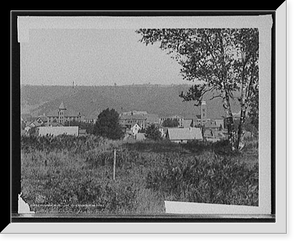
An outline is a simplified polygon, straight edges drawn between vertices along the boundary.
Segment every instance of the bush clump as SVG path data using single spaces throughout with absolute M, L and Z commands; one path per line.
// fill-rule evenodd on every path
M 209 159 L 202 159 L 196 158 L 184 164 L 177 164 L 170 162 L 165 166 L 148 173 L 146 181 L 147 187 L 156 191 L 160 191 L 165 194 L 165 197 L 170 200 L 176 200 L 194 202 L 243 205 L 258 206 L 258 166 L 256 166 L 251 169 L 246 168 L 244 164 L 232 163 L 232 159 L 227 157 L 223 157 L 215 155 L 214 157 L 209 157 Z

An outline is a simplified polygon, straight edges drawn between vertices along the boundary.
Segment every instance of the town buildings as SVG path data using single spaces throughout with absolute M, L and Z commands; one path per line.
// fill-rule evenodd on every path
M 145 111 L 134 111 L 124 112 L 120 114 L 120 123 L 126 131 L 126 138 L 130 137 L 135 138 L 143 129 L 145 130 L 149 125 L 154 124 L 159 127 L 161 134 L 162 138 L 166 138 L 173 142 L 178 142 L 182 143 L 187 142 L 193 140 L 199 140 L 216 141 L 221 140 L 226 138 L 226 131 L 223 118 L 219 119 L 212 119 L 208 118 L 208 113 L 206 101 L 202 101 L 200 109 L 200 114 L 191 116 L 172 115 L 168 116 L 160 116 L 159 118 L 157 114 L 150 114 Z M 169 127 L 163 127 L 165 120 L 177 120 L 179 126 Z
M 125 137 L 137 140 L 141 140 L 145 139 L 145 131 L 147 127 L 153 124 L 157 126 L 161 132 L 161 136 L 175 142 L 186 142 L 192 140 L 200 140 L 215 141 L 227 138 L 226 137 L 226 126 L 224 123 L 224 119 L 212 119 L 208 118 L 209 114 L 208 113 L 206 101 L 203 101 L 201 106 L 199 115 L 183 116 L 179 115 L 161 116 L 143 111 L 131 110 L 133 111 L 124 112 L 119 115 L 119 124 L 124 128 Z M 28 133 L 30 128 L 46 126 L 53 127 L 67 125 L 65 124 L 72 121 L 83 122 L 88 122 L 95 123 L 95 119 L 87 119 L 80 113 L 66 107 L 62 101 L 57 109 L 45 114 L 39 116 L 29 123 L 24 124 L 24 119 L 21 119 L 22 126 L 24 126 L 23 131 Z M 166 119 L 177 120 L 179 126 L 169 127 L 163 127 L 163 124 Z M 82 130 L 78 130 L 77 136 L 86 135 L 87 133 Z M 55 131 L 55 129 L 51 129 L 50 133 L 51 131 Z
M 149 125 L 154 124 L 158 125 L 159 123 L 159 118 L 157 114 L 148 114 L 147 112 L 143 111 L 130 111 L 132 112 L 127 112 L 120 114 L 119 122 L 122 127 L 130 129 L 132 127 L 136 124 L 137 124 L 143 129 L 147 128 Z

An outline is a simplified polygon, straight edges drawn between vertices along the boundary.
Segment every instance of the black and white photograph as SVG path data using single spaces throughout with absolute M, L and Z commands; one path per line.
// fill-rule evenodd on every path
M 169 203 L 176 202 L 250 206 L 255 207 L 259 206 L 259 165 L 258 154 L 259 132 L 259 28 L 158 28 L 122 29 L 52 29 L 29 29 L 29 41 L 22 44 L 21 67 L 21 201 L 31 206 L 28 213 L 45 214 L 148 215 L 162 215 L 167 213 Z
M 81 16 L 77 16 L 55 16 L 21 15 L 17 16 L 20 72 L 19 88 L 20 132 L 20 174 L 18 196 L 18 210 L 14 217 L 16 221 L 25 219 L 74 219 L 105 220 L 109 222 L 142 220 L 166 222 L 229 219 L 258 220 L 275 223 L 274 191 L 273 136 L 273 94 L 275 77 L 274 62 L 274 16 L 269 14 L 221 16 Z

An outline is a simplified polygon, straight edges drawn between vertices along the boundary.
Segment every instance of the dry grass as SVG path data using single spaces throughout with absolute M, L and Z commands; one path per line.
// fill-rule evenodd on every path
M 59 148 L 43 139 L 43 148 L 40 148 L 39 140 L 24 140 L 21 156 L 22 161 L 21 182 L 23 197 L 36 213 L 56 214 L 61 213 L 94 214 L 109 215 L 113 214 L 128 215 L 151 215 L 164 213 L 164 200 L 172 198 L 173 194 L 167 194 L 161 190 L 155 190 L 147 186 L 147 178 L 149 174 L 161 169 L 166 169 L 171 162 L 174 167 L 185 166 L 188 162 L 192 163 L 196 156 L 200 163 L 213 160 L 216 155 L 210 149 L 196 150 L 191 146 L 187 146 L 165 142 L 124 143 L 120 141 L 113 141 L 101 139 L 91 136 L 87 140 L 67 139 L 53 140 L 56 142 L 61 141 L 67 143 L 67 148 Z M 236 157 L 226 156 L 234 163 L 245 165 L 250 169 L 258 165 L 258 155 L 255 140 L 245 147 L 245 152 Z M 113 147 L 118 149 L 117 157 L 116 180 L 112 180 Z M 186 191 L 182 195 L 190 193 Z

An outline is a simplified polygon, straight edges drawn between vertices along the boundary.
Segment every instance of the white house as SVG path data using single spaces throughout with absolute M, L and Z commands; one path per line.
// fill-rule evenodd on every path
M 160 134 L 161 132 L 161 137 L 164 138 L 166 138 L 166 136 L 168 129 L 167 127 L 161 127 L 160 129 L 159 127 Z
M 134 136 L 136 136 L 139 131 L 140 129 L 141 131 L 141 128 L 137 123 L 135 124 L 131 127 L 131 130 Z

